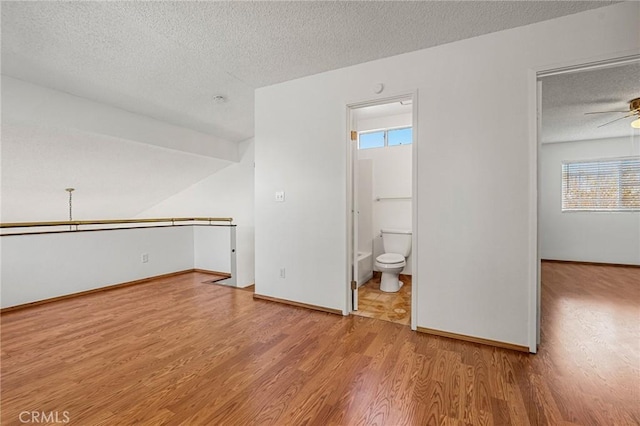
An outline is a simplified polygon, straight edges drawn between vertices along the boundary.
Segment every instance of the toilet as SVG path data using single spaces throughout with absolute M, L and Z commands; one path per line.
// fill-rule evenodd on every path
M 386 292 L 395 292 L 399 291 L 403 283 L 399 280 L 399 275 L 406 265 L 406 257 L 408 257 L 411 251 L 411 245 L 412 234 L 411 230 L 391 229 L 382 229 L 383 248 L 385 252 L 377 257 L 375 264 L 378 270 L 382 272 L 380 290 Z

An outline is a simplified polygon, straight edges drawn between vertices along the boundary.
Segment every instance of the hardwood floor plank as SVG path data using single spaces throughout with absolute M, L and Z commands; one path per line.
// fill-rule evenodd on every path
M 349 376 L 342 391 L 339 395 L 331 411 L 327 424 L 340 425 L 351 424 L 355 423 L 356 417 L 359 416 L 359 404 L 365 401 L 364 395 L 367 395 L 369 383 L 366 379 L 371 377 L 368 373 L 372 360 L 370 356 L 361 356 L 355 370 L 349 372 Z
M 353 353 L 345 357 L 335 358 L 331 362 L 327 364 L 325 369 L 316 371 L 314 375 L 309 377 L 302 389 L 291 401 L 290 408 L 287 415 L 282 418 L 283 424 L 311 424 L 315 422 L 319 424 L 326 424 L 331 414 L 331 409 L 338 399 L 338 392 L 344 388 L 345 375 L 340 374 L 342 370 L 347 374 L 356 366 L 361 356 L 357 354 Z
M 443 383 L 435 380 L 428 380 L 426 384 L 426 397 L 425 404 L 427 408 L 425 415 L 425 420 L 426 424 L 441 424 L 445 416 L 444 413 L 444 404 L 445 402 L 444 387 Z
M 69 412 L 71 425 L 181 424 L 200 425 L 414 425 L 640 425 L 640 293 L 640 269 L 554 263 L 543 264 L 542 343 L 538 354 L 532 355 L 413 332 L 405 325 L 356 316 L 344 317 L 253 299 L 251 291 L 201 283 L 211 276 L 193 273 L 4 313 L 0 318 L 2 327 L 0 356 L 2 425 L 20 425 L 20 411 Z
M 493 419 L 496 426 L 501 425 L 511 425 L 511 417 L 510 417 L 508 404 L 505 400 L 495 398 L 491 398 Z

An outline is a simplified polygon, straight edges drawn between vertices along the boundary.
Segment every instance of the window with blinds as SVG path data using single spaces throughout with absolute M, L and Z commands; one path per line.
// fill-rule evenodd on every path
M 640 211 L 640 156 L 575 162 L 562 162 L 562 212 L 583 211 Z

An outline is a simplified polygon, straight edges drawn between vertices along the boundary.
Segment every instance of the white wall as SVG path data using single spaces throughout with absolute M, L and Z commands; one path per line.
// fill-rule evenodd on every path
M 62 129 L 74 129 L 91 134 L 107 135 L 115 138 L 133 141 L 234 162 L 238 160 L 237 144 L 196 131 L 157 120 L 94 101 L 6 76 L 2 74 L 2 121 L 8 123 Z
M 2 187 L 2 222 L 68 220 L 68 195 L 64 188 L 74 187 L 73 219 L 80 220 L 131 218 L 179 191 L 238 161 L 238 146 L 234 143 L 217 140 L 209 136 L 64 93 L 2 76 Z
M 545 144 L 541 145 L 540 158 L 540 205 L 539 228 L 541 243 L 541 259 L 547 259 L 581 261 L 640 265 L 640 212 L 561 212 L 562 186 L 562 161 L 586 160 L 640 155 L 640 141 L 630 138 L 621 138 Z
M 254 284 L 254 143 L 252 138 L 240 144 L 241 161 L 207 177 L 150 208 L 140 213 L 138 217 L 177 217 L 181 216 L 232 217 L 236 227 L 236 273 L 235 280 L 237 286 L 243 287 Z
M 232 236 L 235 232 L 235 229 L 226 225 L 222 226 L 197 225 L 193 226 L 194 242 L 194 268 L 218 272 L 222 272 L 233 273 L 232 256 L 231 250 L 235 248 L 232 244 Z
M 404 113 L 402 114 L 395 114 L 386 116 L 367 118 L 358 118 L 356 125 L 358 131 L 364 131 L 406 126 L 410 126 L 412 121 L 412 113 Z
M 371 159 L 358 159 L 357 169 L 358 173 L 357 188 L 358 229 L 358 252 L 368 252 L 373 254 L 373 236 L 374 238 L 373 224 L 373 163 Z
M 376 201 L 376 197 L 412 197 L 412 149 L 410 145 L 369 149 L 359 151 L 360 158 L 367 158 L 373 161 L 373 211 L 372 226 L 374 254 L 374 258 L 384 252 L 380 231 L 385 228 L 412 229 L 412 199 L 391 199 Z M 401 273 L 412 275 L 412 254 L 407 259 L 407 265 Z
M 394 200 L 384 200 L 376 201 L 377 197 L 412 197 L 412 146 L 408 145 L 387 147 L 358 150 L 358 159 L 372 161 L 373 199 L 369 201 L 372 205 L 371 233 L 373 237 L 373 247 L 374 259 L 384 252 L 380 231 L 385 228 L 412 229 L 412 199 Z M 411 126 L 412 117 L 410 113 L 405 114 L 361 120 L 357 122 L 358 131 L 406 126 Z M 412 275 L 412 255 L 407 258 L 407 265 L 401 273 Z M 375 266 L 374 261 L 374 270 L 379 270 Z
M 535 281 L 531 274 L 536 270 L 534 185 L 535 145 L 531 138 L 535 100 L 534 70 L 624 55 L 640 50 L 640 40 L 630 35 L 640 32 L 640 3 L 629 2 L 341 69 L 256 90 L 256 293 L 347 311 L 347 141 L 346 104 L 417 91 L 417 195 L 417 251 L 414 266 L 419 265 L 416 289 L 418 326 L 527 346 L 535 351 Z M 286 190 L 287 202 L 274 203 L 274 191 Z M 383 83 L 386 89 L 380 96 L 373 93 L 375 83 Z M 278 276 L 281 267 L 287 267 L 286 279 Z M 468 114 L 461 114 L 460 106 L 463 101 Z
M 164 274 L 198 268 L 230 273 L 232 266 L 230 260 L 231 227 L 225 226 L 188 226 L 143 228 L 27 235 L 1 236 L 1 260 L 0 264 L 1 288 L 0 306 L 3 308 L 80 292 Z M 148 253 L 148 263 L 142 263 L 142 256 Z

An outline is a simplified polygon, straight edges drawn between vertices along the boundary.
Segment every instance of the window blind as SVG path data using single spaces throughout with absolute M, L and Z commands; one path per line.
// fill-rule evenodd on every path
M 640 156 L 586 161 L 562 162 L 562 211 L 640 211 Z

